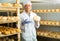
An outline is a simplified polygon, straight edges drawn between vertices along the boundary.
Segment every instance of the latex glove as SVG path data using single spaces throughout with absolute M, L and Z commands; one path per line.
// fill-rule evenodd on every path
M 32 22 L 27 20 L 29 19 L 25 19 L 22 23 L 22 25 L 27 24 Z
M 40 21 L 40 17 L 39 16 L 35 16 L 33 17 L 34 21 Z

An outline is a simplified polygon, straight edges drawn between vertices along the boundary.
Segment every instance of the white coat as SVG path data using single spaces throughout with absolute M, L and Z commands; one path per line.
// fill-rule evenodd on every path
M 30 12 L 30 15 L 28 15 L 24 10 L 24 12 L 20 14 L 21 22 L 21 27 L 22 33 L 22 37 L 21 41 L 37 41 L 36 34 L 36 28 L 40 27 L 39 26 L 39 22 L 37 27 L 37 25 L 35 25 L 35 21 L 33 19 L 34 16 L 38 16 L 34 13 L 32 12 Z M 22 24 L 22 22 L 25 22 L 23 21 L 27 19 L 29 21 L 31 21 L 31 23 Z

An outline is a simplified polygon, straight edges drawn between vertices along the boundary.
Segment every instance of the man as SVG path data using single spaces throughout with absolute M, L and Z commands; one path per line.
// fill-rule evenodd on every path
M 21 41 L 37 41 L 36 34 L 36 28 L 40 27 L 39 26 L 40 17 L 36 15 L 36 14 L 31 11 L 32 7 L 32 5 L 30 1 L 28 1 L 23 4 L 24 10 L 25 11 L 20 14 L 21 22 L 21 27 L 22 33 L 22 37 Z

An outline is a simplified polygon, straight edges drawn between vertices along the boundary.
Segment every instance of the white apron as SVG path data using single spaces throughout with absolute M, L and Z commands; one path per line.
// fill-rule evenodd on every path
M 24 10 L 24 12 L 20 14 L 21 22 L 21 27 L 22 33 L 22 37 L 21 41 L 37 41 L 36 34 L 36 27 L 39 27 L 39 25 L 37 26 L 35 25 L 35 21 L 33 19 L 34 16 L 38 16 L 34 13 L 32 12 L 31 11 L 29 16 Z M 27 24 L 23 23 L 22 25 L 22 21 L 23 22 L 27 19 L 27 20 L 32 22 L 29 23 L 25 23 Z

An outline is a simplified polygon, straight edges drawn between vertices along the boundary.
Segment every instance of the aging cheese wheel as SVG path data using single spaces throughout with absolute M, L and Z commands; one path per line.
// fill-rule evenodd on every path
M 60 12 L 60 9 L 56 9 L 56 12 Z
M 55 9 L 52 9 L 52 12 L 55 12 Z
M 3 34 L 7 35 L 11 33 L 8 31 L 3 31 L 2 34 Z
M 47 12 L 51 12 L 50 8 L 49 10 L 48 8 Z
M 47 10 L 42 11 L 45 12 L 47 12 Z
M 56 22 L 56 25 L 59 25 L 59 22 Z

